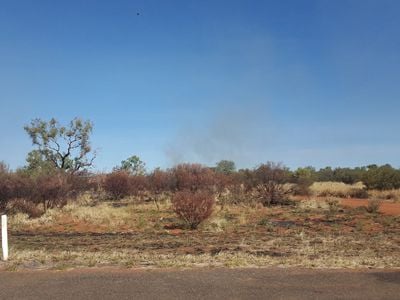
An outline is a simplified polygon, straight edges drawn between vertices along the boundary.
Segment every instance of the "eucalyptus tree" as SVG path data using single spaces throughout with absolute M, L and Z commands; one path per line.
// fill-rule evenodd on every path
M 92 150 L 90 142 L 90 138 L 93 128 L 92 122 L 78 118 L 74 118 L 67 126 L 61 125 L 57 120 L 53 118 L 48 121 L 37 118 L 32 120 L 29 125 L 24 126 L 25 130 L 31 138 L 33 145 L 38 148 L 28 154 L 28 163 L 43 161 L 51 164 L 54 168 L 72 173 L 83 170 L 92 166 L 96 155 Z

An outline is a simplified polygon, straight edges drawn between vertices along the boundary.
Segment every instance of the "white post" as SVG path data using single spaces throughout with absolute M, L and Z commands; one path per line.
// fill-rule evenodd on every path
M 2 239 L 2 243 L 3 259 L 4 261 L 8 260 L 8 244 L 7 225 L 7 215 L 2 215 L 1 218 Z

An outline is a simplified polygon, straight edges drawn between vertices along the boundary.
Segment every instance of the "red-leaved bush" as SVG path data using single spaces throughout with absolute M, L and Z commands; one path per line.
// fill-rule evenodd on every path
M 147 176 L 141 175 L 131 175 L 126 171 L 115 171 L 107 175 L 106 176 L 103 182 L 103 187 L 104 189 L 112 199 L 117 200 L 130 195 L 138 196 L 141 193 L 149 189 Z
M 21 174 L 13 173 L 9 173 L 5 174 L 0 174 L 0 211 L 5 211 L 6 208 L 9 201 L 15 198 L 27 198 L 32 194 L 32 190 L 35 186 L 32 181 L 32 179 L 27 176 Z
M 3 212 L 6 207 L 8 202 L 12 196 L 13 189 L 13 185 L 9 175 L 7 174 L 6 174 L 0 177 L 0 212 Z
M 79 195 L 84 193 L 88 191 L 97 192 L 98 190 L 99 189 L 97 176 L 93 176 L 89 174 L 83 173 L 76 173 L 74 174 L 65 174 L 67 181 L 67 183 L 70 189 L 70 195 L 68 195 L 72 198 L 77 198 Z
M 129 195 L 132 195 L 137 196 L 149 189 L 147 176 L 141 175 L 131 175 L 129 179 Z
M 44 210 L 45 212 L 48 208 L 61 207 L 65 205 L 72 192 L 72 188 L 68 181 L 67 175 L 61 172 L 53 174 L 46 174 L 36 177 L 33 181 L 34 186 L 31 190 L 31 194 L 29 197 L 33 202 L 38 204 L 42 202 Z
M 173 168 L 172 172 L 174 176 L 176 189 L 180 191 L 185 190 L 197 191 L 198 190 L 212 190 L 212 189 L 216 183 L 215 181 L 214 172 L 210 168 L 204 167 L 199 164 L 180 164 Z
M 149 176 L 149 186 L 152 191 L 157 194 L 158 194 L 172 190 L 174 188 L 175 180 L 175 179 L 172 173 L 167 171 L 159 170 L 161 169 L 155 169 Z
M 113 198 L 111 199 L 119 199 L 124 197 L 130 194 L 130 177 L 128 172 L 124 171 L 114 171 L 106 176 L 103 183 L 103 187 L 106 192 Z
M 13 214 L 22 213 L 26 214 L 31 218 L 37 218 L 43 215 L 44 211 L 38 207 L 35 203 L 26 199 L 19 198 L 15 198 L 10 200 L 7 206 L 7 214 Z
M 72 200 L 82 193 L 86 191 L 94 189 L 94 185 L 90 182 L 89 177 L 82 174 L 73 175 L 68 173 L 56 170 L 31 174 L 22 169 L 15 172 L 0 172 L 0 211 L 10 213 L 22 212 L 27 214 L 32 217 L 40 216 L 40 211 L 37 207 L 39 204 L 43 206 L 42 212 L 47 210 L 48 208 L 61 207 L 67 203 L 67 200 Z
M 212 213 L 215 201 L 213 195 L 209 192 L 204 190 L 200 191 L 193 192 L 188 190 L 180 191 L 175 193 L 172 199 L 172 206 L 174 211 L 181 219 L 185 221 L 188 226 L 192 229 L 196 229 L 200 223 L 207 219 Z

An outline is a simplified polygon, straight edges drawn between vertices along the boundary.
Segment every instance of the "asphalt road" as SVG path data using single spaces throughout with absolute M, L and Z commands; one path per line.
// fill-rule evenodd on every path
M 184 270 L 130 270 L 96 269 L 65 271 L 50 271 L 0 272 L 0 299 L 149 299 L 400 299 L 400 270 L 394 271 L 385 271 L 371 270 L 367 271 L 313 270 L 269 268 L 267 269 L 206 269 Z

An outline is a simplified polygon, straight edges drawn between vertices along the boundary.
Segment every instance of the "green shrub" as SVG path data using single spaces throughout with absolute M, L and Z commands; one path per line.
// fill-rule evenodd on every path
M 373 165 L 368 167 L 368 171 L 364 175 L 362 180 L 366 185 L 369 189 L 387 190 L 400 188 L 400 170 L 396 169 L 389 165 L 377 166 Z

